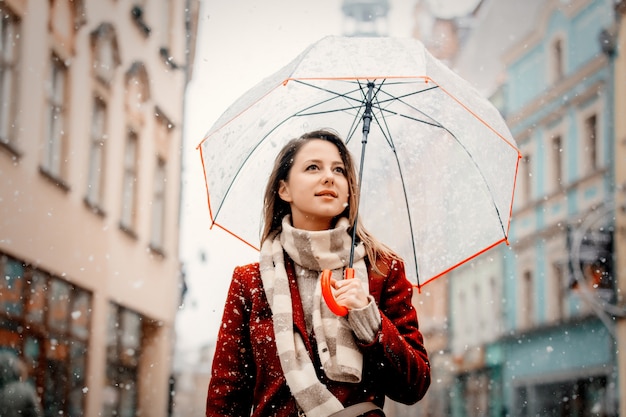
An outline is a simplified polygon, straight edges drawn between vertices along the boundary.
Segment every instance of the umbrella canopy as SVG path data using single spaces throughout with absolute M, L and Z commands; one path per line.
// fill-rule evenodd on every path
M 356 162 L 361 161 L 360 220 L 365 227 L 404 258 L 408 277 L 417 285 L 422 285 L 507 239 L 517 170 L 520 155 L 513 138 L 497 109 L 468 83 L 435 58 L 416 39 L 331 37 L 315 42 L 289 64 L 245 93 L 219 118 L 198 146 L 204 168 L 212 223 L 254 247 L 259 248 L 264 187 L 277 153 L 288 140 L 312 130 L 331 127 L 344 138 Z

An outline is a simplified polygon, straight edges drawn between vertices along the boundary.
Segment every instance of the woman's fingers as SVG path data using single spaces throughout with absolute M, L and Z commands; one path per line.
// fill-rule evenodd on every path
M 359 279 L 336 280 L 331 278 L 331 284 L 335 290 L 334 295 L 338 304 L 346 306 L 350 309 L 357 308 L 362 308 L 366 306 L 369 301 L 367 297 L 368 295 Z

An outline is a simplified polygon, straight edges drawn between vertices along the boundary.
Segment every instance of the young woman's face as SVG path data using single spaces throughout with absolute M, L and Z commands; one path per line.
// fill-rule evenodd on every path
M 292 216 L 292 223 L 295 228 L 307 230 L 325 230 L 330 228 L 333 218 L 343 212 L 347 205 L 349 188 L 344 165 L 337 147 L 330 142 L 319 139 L 313 139 L 304 144 L 297 153 L 287 179 L 281 182 L 279 188 L 279 197 L 284 201 L 290 204 Z

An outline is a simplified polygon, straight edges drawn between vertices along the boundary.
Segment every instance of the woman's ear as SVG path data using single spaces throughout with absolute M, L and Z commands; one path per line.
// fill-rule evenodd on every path
M 280 180 L 279 184 L 278 193 L 279 197 L 284 201 L 288 203 L 292 202 L 288 185 L 287 184 L 284 180 Z

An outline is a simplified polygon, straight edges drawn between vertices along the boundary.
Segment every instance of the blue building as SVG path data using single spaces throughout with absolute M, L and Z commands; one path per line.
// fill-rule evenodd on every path
M 511 248 L 504 256 L 504 331 L 499 341 L 490 347 L 494 365 L 501 369 L 503 402 L 511 416 L 616 416 L 617 404 L 617 371 L 612 323 L 605 310 L 614 297 L 611 255 L 613 220 L 610 209 L 613 193 L 613 80 L 609 58 L 603 53 L 600 34 L 613 23 L 613 9 L 611 0 L 576 0 L 572 1 L 550 1 L 539 14 L 534 31 L 505 54 L 506 76 L 504 102 L 508 123 L 524 156 L 520 169 L 510 236 Z
M 486 1 L 481 6 L 484 17 L 477 24 L 457 62 L 457 72 L 472 82 L 501 109 L 522 153 L 508 246 L 500 246 L 450 275 L 450 348 L 454 361 L 455 382 L 451 388 L 451 415 L 456 417 L 503 416 L 617 416 L 618 394 L 614 325 L 609 311 L 615 297 L 612 260 L 614 171 L 613 109 L 613 74 L 609 57 L 604 52 L 601 34 L 615 23 L 612 0 L 556 0 L 519 2 L 507 0 Z

